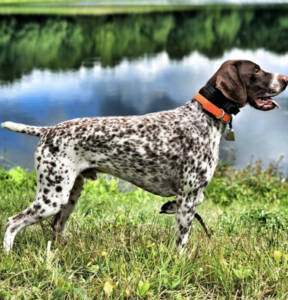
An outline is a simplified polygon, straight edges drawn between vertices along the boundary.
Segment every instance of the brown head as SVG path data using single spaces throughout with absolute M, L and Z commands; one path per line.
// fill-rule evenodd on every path
M 271 110 L 279 105 L 271 98 L 282 92 L 286 88 L 288 81 L 288 77 L 283 75 L 279 75 L 275 73 L 270 73 L 261 69 L 259 65 L 247 60 L 228 60 L 221 66 L 208 82 L 210 84 L 214 87 L 220 90 L 225 97 L 235 103 L 241 108 L 248 103 L 255 108 L 261 110 Z

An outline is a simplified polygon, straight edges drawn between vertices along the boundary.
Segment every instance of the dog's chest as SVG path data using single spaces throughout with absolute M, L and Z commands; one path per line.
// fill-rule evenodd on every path
M 210 126 L 206 128 L 202 128 L 202 132 L 198 136 L 194 136 L 195 146 L 190 149 L 187 154 L 183 169 L 182 183 L 181 186 L 186 192 L 193 191 L 206 187 L 212 178 L 216 167 L 218 162 L 219 150 L 219 146 L 222 134 L 222 124 L 221 127 L 217 126 Z

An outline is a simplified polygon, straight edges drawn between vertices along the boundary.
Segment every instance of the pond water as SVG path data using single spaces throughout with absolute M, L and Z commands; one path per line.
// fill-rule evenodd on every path
M 36 125 L 51 125 L 66 120 L 80 117 L 139 114 L 174 108 L 183 104 L 193 96 L 226 59 L 249 59 L 258 63 L 266 70 L 288 75 L 288 6 L 274 7 L 209 8 L 203 7 L 191 11 L 132 15 L 115 15 L 92 17 L 14 16 L 0 17 L 0 123 L 7 120 Z M 288 173 L 288 89 L 276 98 L 282 108 L 267 112 L 257 111 L 250 107 L 245 107 L 233 120 L 236 137 L 235 143 L 221 142 L 221 158 L 230 161 L 234 157 L 233 164 L 237 167 L 242 167 L 248 164 L 251 160 L 262 159 L 265 166 L 283 156 L 281 164 L 283 172 Z M 4 130 L 0 128 L 0 165 L 7 167 L 18 165 L 27 168 L 33 168 L 33 153 L 38 139 Z

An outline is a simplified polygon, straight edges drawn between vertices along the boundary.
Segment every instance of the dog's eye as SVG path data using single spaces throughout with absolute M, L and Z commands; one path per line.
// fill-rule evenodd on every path
M 255 66 L 255 73 L 258 73 L 260 71 L 260 67 L 259 66 Z

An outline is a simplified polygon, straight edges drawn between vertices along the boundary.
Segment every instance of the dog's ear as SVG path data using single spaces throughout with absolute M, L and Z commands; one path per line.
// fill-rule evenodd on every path
M 241 106 L 243 106 L 247 101 L 247 97 L 246 86 L 242 79 L 241 78 L 238 66 L 234 64 L 230 63 L 227 63 L 222 66 L 218 72 L 216 79 L 216 88 L 220 90 L 226 98 L 232 101 L 237 103 Z

